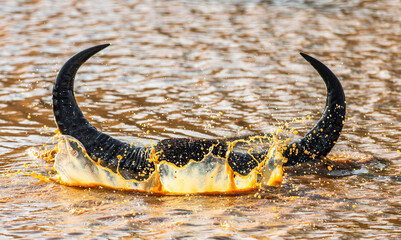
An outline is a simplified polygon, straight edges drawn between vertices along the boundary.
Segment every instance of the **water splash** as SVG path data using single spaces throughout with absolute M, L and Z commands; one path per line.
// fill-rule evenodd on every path
M 178 167 L 166 161 L 159 161 L 160 152 L 155 152 L 152 142 L 150 148 L 152 153 L 149 160 L 155 163 L 156 168 L 149 178 L 143 181 L 139 181 L 131 179 L 126 179 L 119 172 L 117 167 L 117 173 L 102 166 L 87 155 L 85 148 L 78 140 L 70 136 L 63 135 L 56 129 L 56 134 L 52 139 L 52 143 L 57 143 L 53 149 L 45 145 L 38 149 L 29 149 L 28 154 L 33 158 L 40 158 L 53 165 L 48 173 L 23 173 L 46 182 L 54 182 L 65 185 L 83 187 L 104 187 L 113 189 L 161 194 L 191 194 L 195 193 L 210 194 L 233 194 L 252 191 L 268 186 L 280 186 L 283 178 L 283 165 L 286 160 L 281 154 L 286 145 L 290 142 L 289 135 L 297 135 L 298 131 L 286 122 L 275 125 L 275 130 L 268 136 L 256 136 L 227 141 L 228 149 L 226 156 L 215 156 L 210 152 L 200 161 L 191 160 L 183 167 Z M 338 155 L 332 155 L 328 158 L 324 158 L 314 163 L 305 163 L 294 168 L 284 168 L 295 176 L 299 173 L 335 176 L 352 174 L 352 170 L 359 167 L 358 162 L 345 153 Z M 253 152 L 265 151 L 269 149 L 268 153 L 262 161 L 245 176 L 234 172 L 228 163 L 228 156 L 231 151 L 247 153 L 251 156 Z M 310 120 L 309 115 L 307 118 L 295 119 L 291 122 Z M 359 153 L 357 159 L 361 158 Z
M 197 162 L 191 161 L 183 167 L 178 167 L 165 161 L 159 162 L 155 161 L 156 169 L 146 181 L 127 180 L 118 173 L 114 173 L 109 169 L 102 166 L 97 162 L 92 160 L 86 153 L 84 146 L 79 141 L 72 137 L 63 135 L 59 137 L 54 164 L 54 168 L 57 173 L 49 178 L 64 185 L 86 187 L 95 187 L 100 186 L 114 189 L 156 193 L 161 194 L 180 194 L 203 193 L 209 194 L 220 193 L 237 193 L 255 190 L 262 186 L 278 186 L 281 184 L 283 175 L 282 166 L 285 161 L 281 154 L 282 150 L 278 145 L 279 141 L 272 141 L 267 157 L 255 168 L 246 176 L 235 173 L 230 167 L 226 158 L 218 157 L 214 156 L 210 153 L 206 155 L 202 161 Z M 239 142 L 245 140 L 238 140 L 230 144 L 233 148 Z M 152 159 L 158 159 L 156 152 Z

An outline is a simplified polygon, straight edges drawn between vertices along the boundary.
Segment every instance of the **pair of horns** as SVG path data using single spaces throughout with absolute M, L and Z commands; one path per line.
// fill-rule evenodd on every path
M 74 97 L 74 80 L 79 67 L 92 56 L 110 45 L 105 44 L 89 48 L 78 53 L 69 59 L 60 70 L 56 79 L 53 91 L 53 110 L 58 128 L 63 135 L 69 135 L 80 141 L 84 146 L 89 156 L 114 172 L 118 172 L 126 179 L 146 180 L 155 169 L 154 162 L 148 160 L 152 149 L 145 147 L 139 147 L 122 142 L 99 131 L 89 123 L 81 111 Z M 316 124 L 303 138 L 284 147 L 283 156 L 288 159 L 286 166 L 315 160 L 327 155 L 335 144 L 342 130 L 346 107 L 345 98 L 342 86 L 336 76 L 323 64 L 317 60 L 305 54 L 300 54 L 316 69 L 326 84 L 327 90 L 326 106 L 321 118 Z M 222 140 L 177 138 L 179 139 L 166 139 L 156 144 L 155 149 L 163 151 L 165 160 L 181 167 L 191 160 L 200 161 L 209 151 L 218 156 L 224 156 L 228 145 Z M 229 157 L 229 163 L 235 172 L 245 175 L 257 165 L 255 158 L 245 154 L 232 152 Z M 266 153 L 255 154 L 261 157 Z

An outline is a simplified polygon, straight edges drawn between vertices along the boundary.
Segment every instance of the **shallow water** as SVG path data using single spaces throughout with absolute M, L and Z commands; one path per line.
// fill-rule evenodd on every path
M 401 152 L 401 56 L 399 43 L 401 39 L 401 3 L 397 1 L 282 1 L 124 1 L 57 1 L 35 0 L 19 1 L 5 0 L 0 5 L 0 172 L 0 238 L 146 238 L 212 238 L 217 239 L 242 238 L 378 238 L 395 239 L 401 237 Z M 316 57 L 330 67 L 341 80 L 347 99 L 347 120 L 342 134 L 332 153 L 352 155 L 344 158 L 363 165 L 353 170 L 348 168 L 330 171 L 320 166 L 317 174 L 306 167 L 287 169 L 282 188 L 270 188 L 238 196 L 157 196 L 100 189 L 75 188 L 40 181 L 16 171 L 46 173 L 52 164 L 29 156 L 26 151 L 32 147 L 51 146 L 55 127 L 51 104 L 51 91 L 56 73 L 68 57 L 85 48 L 110 41 L 113 45 L 92 58 L 79 72 L 76 83 L 76 96 L 85 115 L 99 129 L 121 140 L 147 143 L 170 137 L 226 137 L 268 133 L 280 122 L 287 121 L 302 134 L 313 126 L 324 106 L 325 90 L 323 82 L 298 52 L 303 51 Z M 302 123 L 291 121 L 308 115 L 313 118 Z

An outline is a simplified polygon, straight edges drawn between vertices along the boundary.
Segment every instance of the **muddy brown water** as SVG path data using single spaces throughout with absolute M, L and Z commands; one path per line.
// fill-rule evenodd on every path
M 396 239 L 401 237 L 401 50 L 401 1 L 395 1 L 244 1 L 94 1 L 4 0 L 0 5 L 0 239 L 22 238 L 55 239 L 63 238 L 100 239 L 134 238 L 143 239 L 166 238 L 212 239 L 311 238 L 343 239 L 360 238 Z M 348 161 L 345 168 L 328 171 L 324 165 L 314 172 L 306 166 L 287 169 L 282 187 L 265 189 L 237 196 L 158 196 L 101 189 L 75 188 L 44 182 L 17 172 L 34 172 L 46 174 L 52 164 L 29 156 L 26 151 L 32 147 L 51 146 L 55 127 L 51 104 L 51 91 L 56 73 L 67 58 L 84 48 L 108 42 L 113 45 L 91 59 L 79 72 L 76 83 L 76 96 L 87 118 L 99 129 L 121 140 L 147 143 L 173 137 L 227 137 L 270 132 L 279 122 L 288 122 L 302 134 L 313 126 L 324 106 L 325 90 L 323 82 L 309 64 L 297 53 L 303 51 L 316 57 L 330 67 L 341 80 L 347 99 L 347 120 L 342 134 L 332 153 Z M 306 117 L 302 124 L 291 120 Z

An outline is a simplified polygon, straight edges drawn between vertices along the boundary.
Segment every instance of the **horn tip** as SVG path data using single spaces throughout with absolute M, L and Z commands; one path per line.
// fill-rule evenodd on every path
M 102 44 L 97 46 L 98 48 L 103 49 L 111 45 L 111 43 L 105 43 L 107 44 Z
M 97 45 L 87 49 L 87 51 L 94 53 L 92 55 L 102 50 L 111 45 L 111 43 L 107 43 L 105 44 Z
M 300 52 L 300 54 L 303 58 L 309 62 L 313 60 L 315 60 L 315 59 L 307 54 L 306 54 L 302 52 Z

